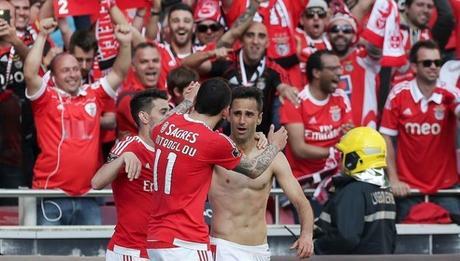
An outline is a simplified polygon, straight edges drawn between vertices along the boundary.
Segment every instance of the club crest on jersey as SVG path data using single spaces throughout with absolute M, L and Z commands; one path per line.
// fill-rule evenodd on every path
M 277 44 L 276 47 L 277 54 L 281 56 L 285 56 L 285 55 L 289 54 L 290 49 L 288 44 L 284 43 L 282 44 Z
M 335 122 L 339 121 L 341 118 L 341 111 L 339 107 L 337 106 L 332 106 L 330 109 L 331 119 Z
M 441 105 L 439 105 L 434 107 L 434 117 L 438 120 L 443 120 L 445 116 L 445 108 Z
M 164 132 L 169 125 L 169 122 L 166 121 L 162 126 L 160 130 L 160 133 L 164 133 Z
M 89 103 L 87 103 L 84 107 L 84 108 L 87 114 L 88 113 L 91 117 L 95 117 L 97 109 L 97 107 L 95 103 L 93 102 Z
M 237 158 L 238 156 L 239 158 L 241 154 L 239 150 L 237 149 L 239 148 L 234 148 L 234 150 L 232 152 L 233 157 Z
M 261 77 L 257 80 L 256 87 L 259 89 L 263 91 L 265 89 L 266 85 L 266 83 L 265 78 Z
M 344 67 L 345 71 L 349 72 L 353 71 L 354 68 L 352 64 L 350 63 L 346 64 Z

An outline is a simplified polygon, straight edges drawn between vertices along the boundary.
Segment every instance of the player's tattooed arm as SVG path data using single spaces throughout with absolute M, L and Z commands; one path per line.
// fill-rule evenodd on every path
M 264 151 L 253 159 L 249 159 L 247 156 L 243 155 L 241 159 L 240 164 L 233 170 L 254 179 L 261 175 L 270 165 L 273 160 L 279 152 L 279 148 L 274 144 L 270 144 Z
M 200 83 L 193 81 L 183 90 L 183 94 L 184 100 L 173 109 L 169 111 L 163 116 L 162 121 L 177 113 L 182 114 L 186 113 L 192 108 L 195 97 L 200 87 Z
M 240 15 L 230 28 L 219 40 L 216 45 L 218 48 L 222 47 L 231 48 L 233 44 L 247 29 L 251 23 L 254 16 L 257 10 L 258 6 L 258 2 L 251 0 L 250 4 L 244 13 Z
M 246 156 L 243 155 L 238 166 L 233 170 L 254 179 L 261 175 L 270 165 L 278 153 L 279 151 L 283 150 L 286 145 L 287 141 L 287 132 L 285 128 L 281 127 L 278 131 L 274 132 L 274 125 L 272 124 L 269 131 L 268 135 L 268 139 L 270 144 L 262 153 L 252 159 L 250 159 Z

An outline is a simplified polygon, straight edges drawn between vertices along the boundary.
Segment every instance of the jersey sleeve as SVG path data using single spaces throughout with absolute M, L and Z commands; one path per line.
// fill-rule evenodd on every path
M 247 0 L 234 0 L 232 3 L 231 7 L 226 11 L 224 9 L 224 14 L 225 20 L 229 28 L 232 26 L 232 25 L 240 15 L 244 12 L 246 8 L 246 4 Z
M 130 145 L 135 138 L 134 136 L 127 136 L 126 138 L 120 141 L 116 142 L 114 146 L 112 148 L 107 157 L 107 163 L 109 163 L 114 160 L 118 158 L 123 153 L 129 151 L 133 151 Z
M 210 163 L 221 166 L 227 169 L 231 170 L 235 168 L 240 162 L 242 154 L 236 146 L 232 140 L 223 134 L 215 133 L 210 141 L 206 143 L 206 153 L 204 161 L 208 161 Z
M 394 91 L 395 89 L 393 88 L 388 97 L 386 103 L 384 107 L 381 124 L 379 131 L 383 134 L 390 136 L 394 136 L 398 135 L 398 126 L 399 112 L 398 99 Z
M 280 111 L 280 120 L 281 124 L 298 123 L 303 123 L 302 115 L 301 114 L 299 110 L 300 106 L 299 108 L 295 108 L 295 106 L 289 101 L 287 101 L 281 106 Z

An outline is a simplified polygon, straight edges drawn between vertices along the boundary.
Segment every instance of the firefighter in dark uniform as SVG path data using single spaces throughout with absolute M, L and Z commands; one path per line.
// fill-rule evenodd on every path
M 336 254 L 389 254 L 394 253 L 396 237 L 396 229 L 395 224 L 396 210 L 394 198 L 385 175 L 386 159 L 386 145 L 382 136 L 374 129 L 367 127 L 360 127 L 350 130 L 335 147 L 342 153 L 343 174 L 333 178 L 334 191 L 315 224 L 315 237 L 314 244 L 315 254 L 321 255 Z

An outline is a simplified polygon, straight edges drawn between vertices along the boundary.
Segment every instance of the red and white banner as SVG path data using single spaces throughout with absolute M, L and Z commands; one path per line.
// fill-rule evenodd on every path
M 59 18 L 60 17 L 72 16 L 91 15 L 99 14 L 100 6 L 100 0 L 55 0 L 53 1 L 55 17 Z M 151 1 L 147 0 L 116 0 L 117 6 L 122 10 L 134 8 L 142 8 L 151 6 Z

